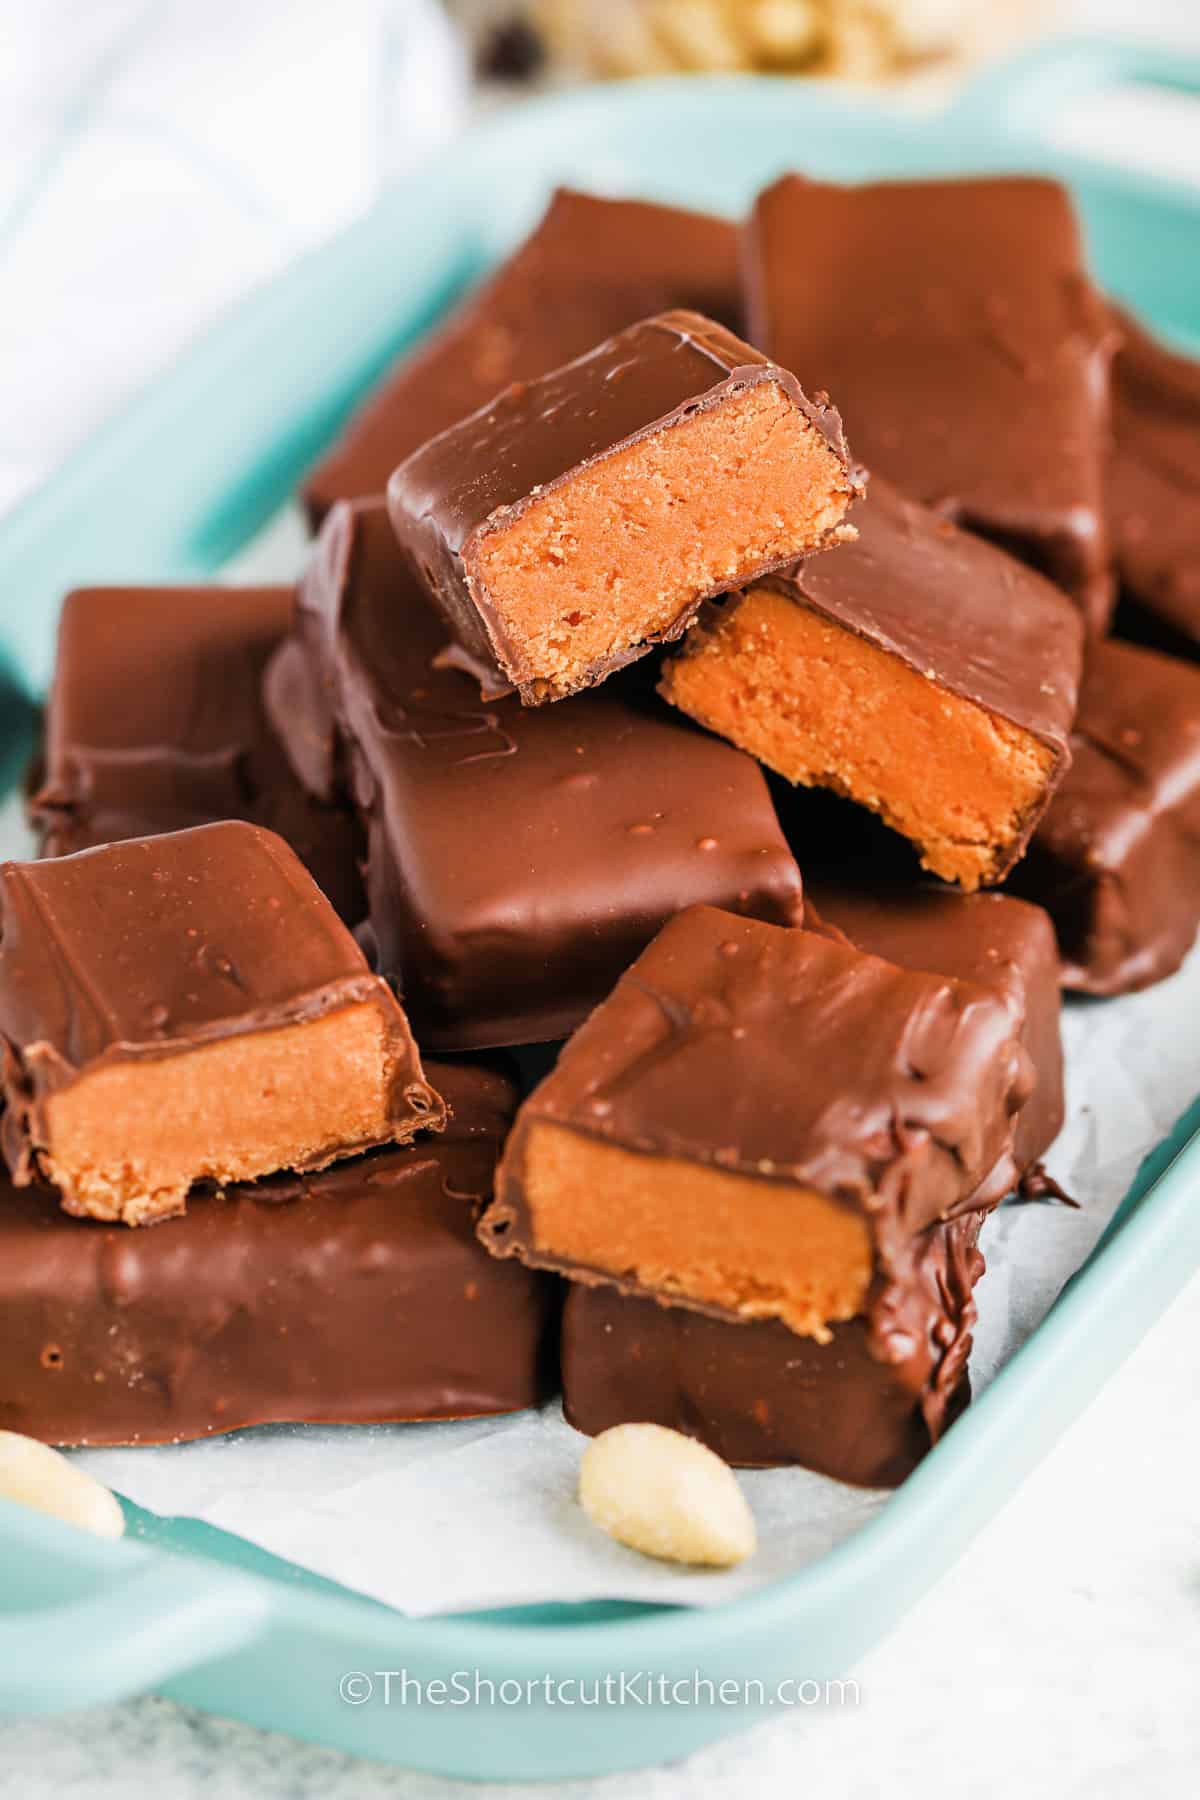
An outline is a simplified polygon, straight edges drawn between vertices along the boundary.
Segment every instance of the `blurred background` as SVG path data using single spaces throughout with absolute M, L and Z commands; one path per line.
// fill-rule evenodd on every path
M 50 473 L 66 452 L 241 293 L 364 211 L 387 183 L 402 179 L 482 112 L 577 83 L 699 71 L 766 71 L 787 79 L 844 83 L 905 107 L 939 107 L 988 62 L 1063 32 L 1118 32 L 1200 50 L 1200 0 L 527 0 L 128 0 L 0 0 L 0 513 Z M 1200 101 L 1134 87 L 1082 103 L 1046 129 L 1101 154 L 1200 181 Z

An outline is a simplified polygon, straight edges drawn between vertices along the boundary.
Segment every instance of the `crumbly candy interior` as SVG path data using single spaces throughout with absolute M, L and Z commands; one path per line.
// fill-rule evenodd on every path
M 1038 739 L 784 593 L 760 586 L 689 637 L 687 649 L 664 670 L 662 692 L 674 704 L 794 783 L 833 789 L 868 807 L 915 844 L 925 868 L 970 892 L 998 878 L 1045 792 L 1053 767 L 1053 753 Z
M 225 1183 L 249 1181 L 280 1170 L 330 1161 L 392 1137 L 390 1058 L 381 1008 L 363 1001 L 308 1022 L 238 1035 L 159 1058 L 115 1062 L 84 1076 L 49 1099 L 46 1110 L 48 1141 L 41 1160 L 69 1212 L 137 1225 L 183 1211 L 189 1187 L 199 1179 Z
M 505 670 L 517 683 L 538 683 L 546 698 L 558 698 L 588 684 L 608 660 L 669 631 L 701 598 L 816 547 L 838 526 L 852 497 L 847 471 L 822 434 L 779 383 L 763 380 L 588 465 L 482 533 L 466 564 L 477 598 L 494 613 L 509 647 Z
M 797 1333 L 827 1342 L 831 1324 L 861 1312 L 872 1276 L 872 1247 L 867 1222 L 858 1212 L 813 1190 L 790 1183 L 628 1150 L 551 1123 L 533 1123 L 523 1149 L 522 1177 L 535 1249 L 544 1254 L 633 1281 L 655 1292 L 707 1304 L 748 1319 L 779 1318 Z

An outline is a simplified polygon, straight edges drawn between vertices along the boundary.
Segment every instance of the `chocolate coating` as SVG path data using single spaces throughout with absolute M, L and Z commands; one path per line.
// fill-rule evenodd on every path
M 1070 730 L 1076 711 L 1083 650 L 1083 629 L 1078 613 L 1053 584 L 1005 553 L 905 498 L 886 481 L 876 478 L 850 515 L 859 537 L 828 555 L 807 559 L 790 572 L 768 575 L 759 585 L 777 589 L 894 656 L 942 686 L 1028 732 L 1053 753 L 1053 769 L 1039 806 L 1028 813 L 1021 833 L 1010 843 L 1005 869 L 1015 863 L 1070 761 Z
M 835 392 L 856 452 L 872 473 L 890 477 L 910 495 L 1014 550 L 1072 593 L 1095 630 L 1107 621 L 1113 599 L 1104 526 L 1102 456 L 1107 419 L 1109 359 L 1116 340 L 1106 310 L 1088 280 L 1072 206 L 1064 189 L 1051 181 L 1024 177 L 897 182 L 843 187 L 788 175 L 760 195 L 746 237 L 749 337 L 813 389 Z
M 296 857 L 279 838 L 251 824 L 229 822 L 96 848 L 58 859 L 0 865 L 0 1032 L 4 1053 L 1 1143 L 15 1182 L 25 1184 L 34 1177 L 34 1149 L 48 1142 L 47 1099 L 99 1067 L 161 1058 L 235 1035 L 304 1022 L 362 1001 L 386 999 L 397 1138 L 422 1124 L 438 1127 L 445 1113 L 439 1098 L 423 1080 L 419 1056 L 404 1016 Z
M 1191 946 L 1200 925 L 1200 669 L 1149 650 L 1111 640 L 1090 648 L 1073 742 L 1074 763 L 1010 883 L 1017 891 L 1045 906 L 1056 925 L 1065 987 L 1101 996 L 1142 989 L 1174 972 Z
M 528 709 L 513 697 L 485 705 L 473 680 L 454 669 L 433 667 L 445 630 L 414 584 L 381 506 L 335 509 L 323 530 L 301 590 L 297 638 L 268 673 L 267 704 L 304 777 L 326 793 L 335 781 L 336 745 L 341 742 L 369 840 L 367 875 L 370 921 L 380 969 L 398 984 L 421 1042 L 444 1051 L 560 1038 L 579 1024 L 667 918 L 700 899 L 789 924 L 801 916 L 800 875 L 783 841 L 762 774 L 750 758 L 686 725 L 636 683 L 636 668 L 568 704 Z
M 283 1177 L 193 1198 L 186 1215 L 138 1233 L 64 1217 L 49 1190 L 0 1187 L 0 1426 L 62 1444 L 154 1443 L 200 1437 L 267 1422 L 438 1419 L 509 1411 L 537 1403 L 553 1388 L 546 1352 L 557 1309 L 553 1282 L 487 1257 L 474 1236 L 475 1215 L 491 1191 L 494 1161 L 511 1113 L 513 1093 L 502 1077 L 471 1067 L 439 1065 L 432 1074 L 453 1108 L 445 1134 L 406 1148 L 388 1148 L 311 1176 Z
M 69 594 L 60 621 L 55 675 L 46 715 L 43 771 L 28 805 L 44 856 L 58 856 L 128 838 L 150 836 L 231 818 L 267 826 L 290 844 L 346 922 L 355 925 L 365 912 L 354 822 L 345 811 L 314 800 L 303 790 L 267 721 L 260 698 L 263 670 L 290 627 L 294 592 L 283 587 L 237 589 L 216 587 L 91 589 Z
M 927 970 L 993 989 L 1007 1005 L 1035 1071 L 1036 1083 L 1018 1118 L 1014 1135 L 1014 1158 L 1021 1176 L 1032 1170 L 1060 1132 L 1065 1114 L 1057 948 L 1051 920 L 1041 908 L 995 892 L 961 895 L 932 884 L 865 886 L 837 875 L 806 876 L 806 924 L 832 925 L 862 950 L 909 969 Z
M 736 327 L 741 312 L 736 226 L 719 218 L 640 201 L 607 199 L 560 189 L 531 237 L 414 352 L 404 357 L 351 421 L 342 438 L 310 473 L 303 491 L 310 518 L 316 526 L 336 500 L 382 496 L 393 469 L 424 442 L 474 412 L 510 382 L 534 380 L 638 320 L 676 306 L 687 306 Z
M 789 931 L 695 906 L 668 924 L 561 1052 L 555 1068 L 520 1108 L 498 1172 L 496 1198 L 480 1225 L 492 1250 L 571 1275 L 644 1292 L 606 1271 L 567 1265 L 537 1248 L 523 1182 L 523 1157 L 532 1130 L 546 1122 L 636 1152 L 814 1190 L 865 1216 L 874 1242 L 877 1269 L 890 1277 L 903 1268 L 911 1239 L 935 1222 L 997 1203 L 1014 1183 L 1014 1119 L 1032 1091 L 1033 1072 L 1007 1007 L 989 988 L 896 967 L 822 933 Z
M 926 1232 L 912 1247 L 904 1280 L 877 1294 L 870 1313 L 834 1326 L 828 1344 L 797 1336 L 778 1321 L 730 1322 L 605 1288 L 570 1284 L 562 1320 L 563 1408 L 571 1424 L 592 1435 L 623 1422 L 650 1421 L 700 1439 L 731 1464 L 746 1466 L 800 1464 L 844 1481 L 871 1487 L 894 1486 L 904 1479 L 962 1409 L 968 1398 L 966 1370 L 976 1312 L 972 1291 L 985 1266 L 975 1246 L 982 1215 L 970 1214 Z
M 1113 448 L 1108 467 L 1108 519 L 1122 589 L 1151 619 L 1176 634 L 1193 657 L 1200 653 L 1200 363 L 1161 345 L 1128 314 L 1118 313 L 1115 321 L 1124 338 L 1113 367 Z
M 388 510 L 398 538 L 458 643 L 481 665 L 519 667 L 523 659 L 472 573 L 474 551 L 490 531 L 509 524 L 539 497 L 603 457 L 754 386 L 770 383 L 779 387 L 828 442 L 852 480 L 840 419 L 832 407 L 811 403 L 794 378 L 722 326 L 694 312 L 677 310 L 644 319 L 538 380 L 511 385 L 474 414 L 422 446 L 397 467 L 388 484 Z M 592 670 L 593 681 L 645 653 L 651 644 L 680 637 L 707 593 L 699 593 L 664 631 Z M 537 701 L 536 682 L 517 682 L 526 701 Z M 766 564 L 743 571 L 746 581 L 765 571 Z

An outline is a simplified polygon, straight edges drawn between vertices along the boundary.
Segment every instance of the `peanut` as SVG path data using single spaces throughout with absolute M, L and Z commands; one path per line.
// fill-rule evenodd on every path
M 688 1564 L 729 1568 L 753 1554 L 757 1544 L 753 1517 L 732 1470 L 712 1450 L 678 1432 L 650 1423 L 629 1423 L 606 1429 L 587 1447 L 580 1467 L 579 1502 L 593 1523 L 619 1541 L 652 1557 Z
M 112 1492 L 69 1461 L 61 1453 L 35 1439 L 15 1433 L 0 1430 L 0 1497 L 51 1515 L 102 1537 L 121 1537 L 125 1522 L 121 1507 Z

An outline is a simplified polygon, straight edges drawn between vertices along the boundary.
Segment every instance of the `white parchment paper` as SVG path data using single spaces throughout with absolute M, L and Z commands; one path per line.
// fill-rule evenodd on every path
M 557 1404 L 505 1419 L 388 1427 L 271 1427 L 182 1446 L 76 1452 L 77 1461 L 131 1500 L 161 1515 L 197 1517 L 411 1614 L 459 1611 L 495 1605 L 605 1598 L 708 1604 L 724 1601 L 795 1571 L 855 1531 L 889 1498 L 852 1488 L 800 1469 L 748 1471 L 739 1476 L 758 1522 L 760 1549 L 748 1565 L 731 1572 L 694 1572 L 660 1564 L 617 1545 L 591 1526 L 574 1503 L 577 1469 L 586 1440 L 565 1423 Z M 1081 1209 L 1039 1203 L 1005 1205 L 987 1222 L 981 1242 L 989 1269 L 978 1289 L 980 1319 L 970 1371 L 977 1394 L 1035 1328 L 1066 1280 L 1087 1256 L 1128 1188 L 1143 1156 L 1165 1136 L 1200 1091 L 1200 957 L 1198 950 L 1177 976 L 1144 994 L 1104 1003 L 1069 1002 L 1064 1013 L 1069 1119 L 1047 1165 Z M 296 569 L 303 533 L 286 516 L 233 571 L 242 579 L 280 578 Z M 0 820 L 4 855 L 27 849 L 14 802 Z

